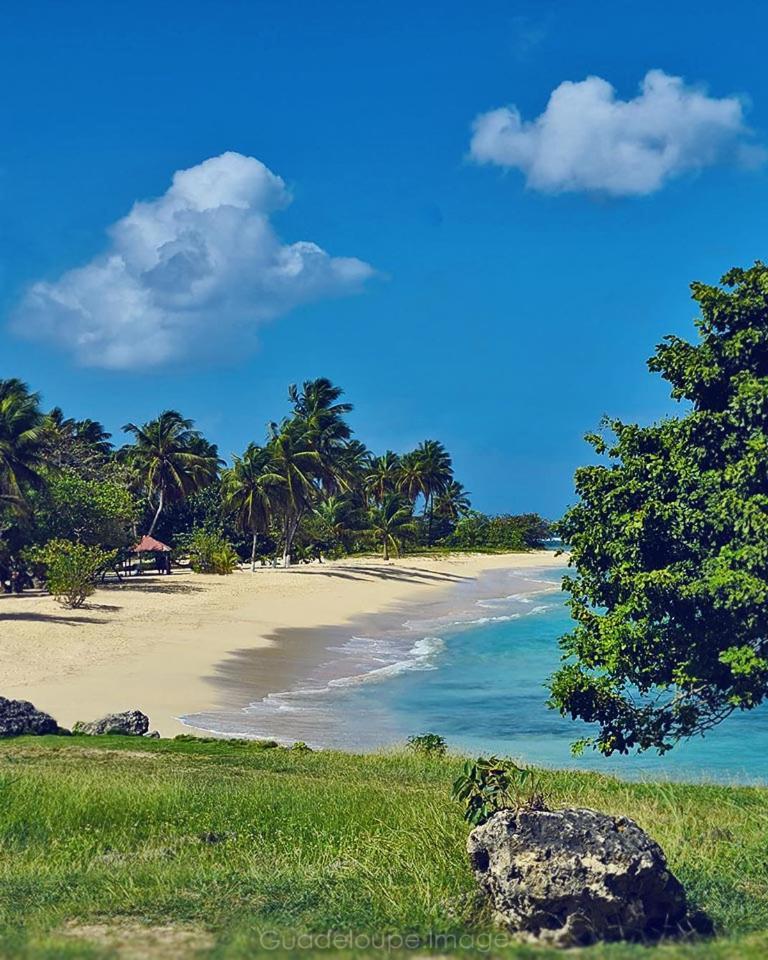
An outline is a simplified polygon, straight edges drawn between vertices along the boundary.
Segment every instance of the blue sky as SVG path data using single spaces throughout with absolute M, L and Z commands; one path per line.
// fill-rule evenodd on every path
M 174 406 L 193 418 L 227 455 L 262 437 L 266 423 L 286 412 L 286 384 L 325 374 L 342 385 L 355 406 L 354 427 L 373 449 L 407 449 L 428 436 L 444 440 L 477 508 L 559 514 L 572 497 L 572 470 L 589 455 L 581 437 L 606 413 L 647 422 L 672 410 L 664 384 L 648 374 L 644 362 L 664 333 L 692 334 L 689 280 L 715 281 L 727 268 L 763 257 L 768 169 L 757 148 L 768 143 L 768 89 L 763 50 L 768 14 L 752 3 L 729 3 L 728 30 L 715 5 L 655 3 L 353 3 L 282 2 L 29 3 L 0 11 L 1 128 L 0 169 L 0 376 L 21 376 L 69 415 L 98 417 L 112 430 Z M 267 309 L 258 268 L 233 273 L 236 303 L 207 309 L 186 352 L 177 334 L 158 361 L 156 344 L 139 318 L 122 331 L 131 355 L 126 367 L 101 367 L 77 345 L 82 329 L 46 295 L 33 310 L 23 306 L 30 285 L 60 278 L 112 250 L 106 230 L 127 216 L 135 202 L 166 196 L 173 175 L 228 151 L 256 158 L 284 181 L 268 222 L 284 246 L 307 239 L 326 252 L 309 287 L 272 291 Z M 574 149 L 553 123 L 554 144 L 526 129 L 513 145 L 495 141 L 483 165 L 470 157 L 474 118 L 513 103 L 526 121 L 540 116 L 559 85 L 596 75 L 613 85 L 620 100 L 633 100 L 647 71 L 655 69 L 705 87 L 710 120 L 672 123 L 672 169 L 641 189 L 629 166 L 618 178 L 610 150 L 595 169 L 607 130 L 576 104 L 575 128 L 597 138 L 590 156 L 574 159 L 567 181 L 545 172 L 550 149 L 558 163 Z M 258 346 L 226 317 L 247 310 L 250 296 L 270 320 L 256 324 Z M 354 258 L 372 271 L 349 277 L 334 258 Z M 99 330 L 115 322 L 106 305 Z M 510 148 L 528 159 L 508 161 Z

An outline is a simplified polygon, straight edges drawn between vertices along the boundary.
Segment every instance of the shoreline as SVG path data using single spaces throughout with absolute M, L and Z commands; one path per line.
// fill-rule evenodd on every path
M 399 603 L 423 600 L 493 569 L 520 570 L 563 565 L 550 550 L 521 554 L 458 554 L 436 557 L 407 557 L 386 562 L 372 558 L 355 558 L 283 569 L 267 567 L 240 571 L 226 578 L 178 571 L 168 578 L 151 576 L 99 588 L 85 608 L 71 611 L 60 607 L 50 596 L 0 597 L 0 696 L 29 700 L 64 726 L 127 709 L 140 709 L 150 717 L 151 728 L 166 736 L 203 729 L 177 719 L 232 706 L 232 700 L 221 680 L 222 666 L 245 652 L 256 666 L 259 689 L 283 690 L 306 673 L 308 657 L 317 660 L 318 644 L 294 645 L 286 657 L 286 631 L 309 631 L 318 637 L 368 615 L 385 614 Z M 270 651 L 260 658 L 257 651 Z

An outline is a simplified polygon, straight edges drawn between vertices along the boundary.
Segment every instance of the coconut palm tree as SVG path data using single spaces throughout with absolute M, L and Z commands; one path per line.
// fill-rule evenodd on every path
M 420 491 L 424 498 L 424 517 L 427 522 L 427 545 L 431 544 L 431 534 L 434 503 L 435 497 L 443 493 L 453 479 L 453 473 L 451 457 L 442 443 L 432 440 L 426 440 L 417 447 L 415 452 L 420 478 Z
M 39 408 L 39 395 L 30 391 L 28 386 L 19 379 L 0 380 L 0 502 L 8 503 L 17 511 L 24 511 L 27 488 L 39 487 L 42 483 L 40 471 L 43 465 L 43 436 L 44 418 Z
M 324 538 L 331 546 L 338 546 L 345 548 L 347 539 L 352 530 L 359 527 L 359 515 L 354 503 L 345 496 L 333 495 L 318 503 L 314 511 Z
M 271 425 L 271 437 L 267 445 L 270 457 L 265 476 L 267 482 L 274 491 L 275 502 L 282 517 L 284 551 L 283 556 L 284 567 L 290 566 L 292 544 L 302 518 L 319 497 L 318 483 L 322 467 L 321 454 L 309 444 L 303 423 L 295 418 Z
M 377 504 L 381 504 L 386 494 L 396 492 L 400 483 L 401 471 L 401 462 L 399 456 L 391 450 L 387 450 L 383 455 L 373 458 L 370 462 L 369 469 L 365 477 L 365 487 L 367 491 Z
M 223 509 L 234 512 L 236 525 L 242 530 L 252 533 L 251 570 L 255 572 L 257 539 L 259 533 L 264 533 L 268 530 L 271 517 L 275 507 L 275 484 L 268 479 L 271 454 L 268 448 L 250 444 L 241 458 L 234 456 L 232 467 L 224 472 L 222 478 Z
M 349 449 L 355 447 L 356 441 L 351 441 L 352 429 L 343 417 L 353 409 L 351 404 L 338 402 L 344 391 L 326 378 L 320 378 L 310 381 L 305 381 L 300 391 L 294 384 L 289 387 L 289 398 L 293 405 L 293 419 L 309 448 L 317 452 L 319 456 L 318 482 L 326 493 L 338 493 L 351 488 L 345 474 L 345 467 L 350 465 Z
M 134 442 L 122 449 L 121 454 L 135 471 L 149 502 L 156 509 L 148 533 L 152 535 L 164 508 L 168 503 L 179 500 L 201 489 L 217 478 L 220 462 L 215 446 L 208 443 L 194 427 L 193 421 L 182 417 L 177 411 L 169 410 L 161 413 L 159 417 L 140 426 L 129 422 L 122 429 L 134 435 Z
M 60 407 L 54 407 L 45 418 L 43 437 L 45 463 L 56 469 L 66 468 L 92 479 L 108 460 L 112 452 L 111 435 L 100 422 L 89 419 L 79 420 L 65 417 Z
M 450 522 L 455 523 L 469 512 L 471 505 L 469 494 L 464 488 L 462 484 L 456 481 L 451 481 L 443 491 L 435 498 L 434 507 L 435 515 Z
M 382 556 L 385 561 L 390 559 L 389 549 L 391 545 L 399 557 L 400 545 L 403 539 L 414 531 L 412 504 L 400 495 L 388 492 L 384 497 L 381 504 L 370 507 L 368 512 L 367 519 L 368 526 L 374 538 L 382 547 Z
M 399 474 L 397 485 L 397 491 L 406 497 L 415 505 L 416 501 L 423 491 L 422 476 L 422 464 L 415 450 L 401 455 Z

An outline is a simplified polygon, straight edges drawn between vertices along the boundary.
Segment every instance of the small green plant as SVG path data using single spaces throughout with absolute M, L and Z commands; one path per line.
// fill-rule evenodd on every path
M 292 744 L 290 749 L 293 751 L 306 753 L 309 752 L 313 752 L 307 743 L 303 741 L 297 741 Z
M 412 750 L 418 753 L 441 757 L 445 755 L 447 750 L 447 742 L 443 737 L 434 733 L 427 733 L 420 735 L 410 736 L 407 741 Z
M 545 809 L 545 802 L 531 770 L 519 766 L 512 761 L 493 757 L 466 761 L 462 773 L 453 783 L 452 799 L 464 805 L 464 819 L 474 826 L 484 823 L 491 815 L 499 810 L 512 808 Z
M 115 560 L 116 552 L 103 550 L 99 547 L 86 545 L 63 539 L 54 539 L 32 552 L 31 556 L 33 562 L 42 564 L 45 569 L 48 590 L 63 607 L 78 608 L 82 606 L 86 599 L 94 593 L 96 576 Z
M 190 539 L 189 544 L 190 566 L 195 573 L 210 573 L 222 575 L 232 574 L 239 564 L 239 557 L 231 544 L 218 533 L 197 529 Z

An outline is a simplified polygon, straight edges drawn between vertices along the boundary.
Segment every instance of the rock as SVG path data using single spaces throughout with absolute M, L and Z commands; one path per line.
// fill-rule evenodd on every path
M 684 889 L 668 868 L 662 849 L 633 820 L 584 809 L 551 810 L 501 810 L 469 835 L 467 847 L 475 877 L 489 900 L 498 921 L 521 939 L 561 947 L 584 946 L 600 940 L 653 940 L 665 935 L 706 928 L 701 919 L 689 917 Z
M 60 731 L 58 725 L 50 715 L 36 709 L 31 702 L 20 700 L 10 700 L 0 696 L 0 737 L 12 737 L 27 734 L 35 735 L 56 734 Z
M 141 736 L 145 735 L 149 728 L 149 721 L 148 716 L 137 710 L 114 714 L 110 714 L 98 720 L 90 722 L 84 722 L 78 721 L 73 727 L 73 733 L 93 735 L 102 735 L 109 734 L 118 735 Z
M 154 739 L 160 739 L 160 733 L 156 730 L 152 730 L 142 735 L 147 738 Z

